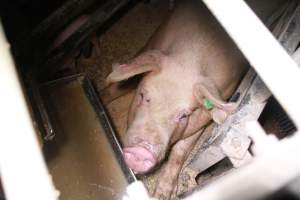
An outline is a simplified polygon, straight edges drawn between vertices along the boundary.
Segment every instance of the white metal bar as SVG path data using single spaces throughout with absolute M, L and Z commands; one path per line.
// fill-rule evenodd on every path
M 299 136 L 295 136 L 296 138 L 285 139 L 280 142 L 273 141 L 274 137 L 269 140 L 265 140 L 264 145 L 265 147 L 264 152 L 260 152 L 260 155 L 250 164 L 221 178 L 217 181 L 205 187 L 201 191 L 197 191 L 185 200 L 202 199 L 227 200 L 238 199 L 248 200 L 258 199 L 275 191 L 291 181 L 300 173 L 299 148 Z M 255 128 L 251 131 L 258 131 Z
M 300 84 L 300 71 L 296 64 L 273 36 L 243 0 L 232 0 L 228 1 L 220 0 L 203 0 L 204 2 L 235 42 L 248 60 L 255 69 L 271 91 L 290 116 L 298 128 L 300 124 L 300 113 L 299 109 L 300 95 L 298 91 Z
M 241 0 L 232 0 L 228 1 L 220 0 L 203 0 L 208 7 L 216 17 L 239 47 L 246 57 L 293 120 L 298 128 L 300 124 L 300 114 L 299 105 L 300 99 L 297 88 L 300 86 L 300 73 L 299 68 L 271 34 L 264 26 L 247 5 Z M 261 145 L 259 153 L 255 158 L 252 163 L 224 177 L 201 190 L 186 199 L 220 199 L 224 200 L 229 199 L 255 199 L 260 198 L 265 195 L 278 189 L 300 174 L 300 160 L 297 158 L 299 154 L 300 138 L 299 131 L 292 137 L 284 139 L 278 142 L 271 138 L 264 136 L 263 130 L 255 126 L 248 126 L 255 139 L 259 142 L 263 142 L 263 149 Z
M 147 190 L 144 185 L 141 181 L 135 181 L 128 186 L 127 185 L 126 191 L 122 198 L 122 200 L 155 200 L 155 198 L 151 198 L 148 194 Z
M 53 200 L 58 198 L 58 193 L 54 187 L 50 176 L 48 172 L 39 147 L 38 143 L 22 90 L 14 64 L 13 60 L 9 51 L 9 45 L 6 41 L 1 23 L 0 24 L 0 89 L 1 93 L 0 102 L 0 169 L 2 182 L 4 189 L 6 198 L 9 200 L 19 200 L 23 199 L 30 200 Z

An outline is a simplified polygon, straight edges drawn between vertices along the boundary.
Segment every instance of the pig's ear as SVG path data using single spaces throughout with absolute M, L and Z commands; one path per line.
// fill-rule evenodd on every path
M 162 60 L 164 56 L 160 51 L 156 50 L 152 50 L 144 53 L 138 56 L 132 60 L 127 64 L 118 64 L 116 63 L 112 65 L 113 70 L 108 76 L 106 79 L 107 84 L 108 84 L 120 81 L 125 80 L 136 75 L 148 72 L 155 71 L 159 72 L 162 62 Z
M 125 80 L 136 75 L 141 74 L 146 72 L 155 71 L 157 67 L 153 65 L 140 65 L 140 66 L 129 64 L 118 64 L 116 63 L 112 65 L 113 70 L 108 76 L 106 79 L 106 83 L 109 84 L 120 81 Z
M 194 85 L 194 95 L 197 100 L 201 106 L 209 112 L 212 118 L 216 123 L 220 124 L 224 122 L 228 116 L 230 114 L 236 111 L 237 107 L 237 104 L 232 102 L 228 103 L 222 100 L 222 99 L 219 92 L 213 83 L 209 80 L 205 81 L 203 81 L 199 82 Z

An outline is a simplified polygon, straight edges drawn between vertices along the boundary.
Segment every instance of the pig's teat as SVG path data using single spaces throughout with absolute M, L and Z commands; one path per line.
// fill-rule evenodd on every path
M 147 172 L 155 166 L 156 162 L 156 160 L 154 156 L 150 151 L 145 148 L 140 146 L 135 146 L 137 147 L 128 147 L 123 149 L 123 153 L 124 159 L 128 167 L 132 169 L 134 172 L 138 174 Z

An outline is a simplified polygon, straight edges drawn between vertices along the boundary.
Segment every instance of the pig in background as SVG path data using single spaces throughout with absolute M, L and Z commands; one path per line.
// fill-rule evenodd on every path
M 218 123 L 222 123 L 230 113 L 235 112 L 236 104 L 225 102 L 232 94 L 237 85 L 247 70 L 248 65 L 240 52 L 226 33 L 203 4 L 199 1 L 190 0 L 188 1 L 176 1 L 176 7 L 166 21 L 156 32 L 141 53 L 126 64 L 113 64 L 113 71 L 107 78 L 108 83 L 119 82 L 140 74 L 145 74 L 140 83 L 128 114 L 128 128 L 124 138 L 122 138 L 124 159 L 129 167 L 137 174 L 147 173 L 153 170 L 163 161 L 167 161 L 160 173 L 153 196 L 162 199 L 169 199 L 176 194 L 176 182 L 183 163 L 195 143 L 201 134 L 201 130 L 212 120 Z

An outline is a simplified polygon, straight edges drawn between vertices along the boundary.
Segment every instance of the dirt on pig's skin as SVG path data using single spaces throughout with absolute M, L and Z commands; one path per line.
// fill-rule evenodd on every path
M 142 180 L 146 187 L 149 193 L 149 194 L 153 194 L 155 189 L 156 183 L 157 180 L 160 173 L 160 169 L 159 169 L 147 175 L 141 176 L 140 179 Z M 179 197 L 173 197 L 173 199 L 171 200 L 179 200 Z

